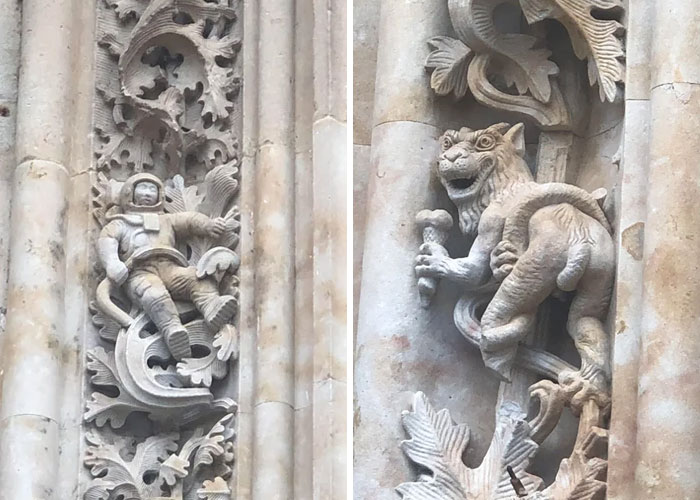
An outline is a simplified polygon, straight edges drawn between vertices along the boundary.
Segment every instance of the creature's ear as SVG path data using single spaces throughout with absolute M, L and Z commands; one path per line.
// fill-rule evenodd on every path
M 523 123 L 518 123 L 510 128 L 504 135 L 504 139 L 512 143 L 516 151 L 519 156 L 524 156 L 525 152 L 524 125 Z

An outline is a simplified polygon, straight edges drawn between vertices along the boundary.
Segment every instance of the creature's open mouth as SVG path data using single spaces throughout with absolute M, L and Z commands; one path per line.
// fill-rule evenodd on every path
M 450 187 L 456 190 L 460 190 L 461 191 L 466 190 L 472 187 L 476 180 L 477 176 L 474 176 L 470 178 L 462 178 L 454 179 L 449 182 Z

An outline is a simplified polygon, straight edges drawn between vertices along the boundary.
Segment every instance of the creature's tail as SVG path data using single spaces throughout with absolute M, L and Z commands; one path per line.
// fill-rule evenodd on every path
M 612 229 L 606 216 L 596 200 L 584 189 L 566 183 L 546 183 L 540 185 L 521 202 L 510 216 L 506 218 L 502 239 L 510 243 L 522 253 L 526 248 L 528 237 L 529 219 L 539 210 L 548 206 L 567 203 L 599 222 L 611 234 Z M 573 256 L 570 251 L 567 267 L 575 261 L 580 260 L 584 255 L 582 248 L 577 250 L 578 257 Z

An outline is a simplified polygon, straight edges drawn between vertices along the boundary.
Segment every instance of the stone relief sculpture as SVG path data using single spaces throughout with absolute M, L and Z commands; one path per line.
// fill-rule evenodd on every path
M 592 395 L 601 398 L 606 393 L 609 379 L 607 354 L 609 343 L 602 322 L 607 311 L 613 284 L 614 252 L 609 222 L 595 199 L 581 188 L 561 183 L 537 184 L 522 156 L 524 152 L 523 125 L 497 124 L 479 132 L 464 128 L 459 131 L 447 131 L 441 140 L 443 152 L 439 159 L 438 176 L 459 213 L 459 224 L 463 234 L 475 238 L 467 257 L 454 259 L 437 243 L 425 242 L 416 261 L 416 273 L 419 277 L 442 278 L 457 282 L 467 290 L 487 286 L 491 278 L 498 286 L 481 319 L 481 330 L 478 342 L 486 365 L 505 381 L 510 381 L 518 345 L 534 327 L 537 308 L 552 293 L 574 292 L 567 326 L 582 359 L 582 369 L 560 374 L 559 383 L 575 393 L 572 402 L 577 408 Z
M 86 499 L 115 500 L 121 498 L 186 500 L 231 498 L 228 482 L 234 457 L 235 402 L 227 393 L 224 382 L 237 355 L 238 270 L 239 212 L 235 202 L 239 188 L 235 112 L 239 81 L 235 73 L 240 42 L 236 36 L 236 10 L 223 2 L 196 0 L 99 1 L 98 102 L 95 108 L 97 173 L 93 186 L 93 213 L 100 229 L 94 246 L 102 273 L 90 310 L 101 341 L 86 356 L 92 389 L 84 417 L 87 424 L 85 464 L 94 478 L 83 493 Z
M 574 92 L 566 93 L 563 87 L 568 81 L 553 78 L 560 73 L 560 67 L 550 59 L 552 51 L 545 48 L 544 30 L 534 28 L 527 33 L 500 33 L 494 22 L 494 12 L 500 4 L 515 2 L 480 0 L 448 0 L 450 16 L 458 39 L 440 35 L 428 41 L 433 49 L 425 64 L 432 70 L 431 86 L 438 95 L 452 94 L 461 99 L 469 90 L 477 101 L 494 108 L 520 113 L 532 118 L 545 130 L 570 130 L 578 119 Z M 520 0 L 519 4 L 528 23 L 534 25 L 548 18 L 558 20 L 568 31 L 575 55 L 588 61 L 588 78 L 591 85 L 598 83 L 601 100 L 612 101 L 620 94 L 620 85 L 624 80 L 624 50 L 620 36 L 625 32 L 618 18 L 624 7 L 620 0 Z M 516 92 L 509 92 L 514 85 Z
M 409 460 L 431 472 L 396 489 L 406 499 L 597 499 L 604 495 L 607 441 L 605 422 L 610 406 L 610 340 L 604 326 L 613 287 L 615 260 L 607 192 L 603 189 L 591 193 L 563 181 L 566 162 L 551 151 L 568 145 L 557 134 L 570 134 L 578 125 L 580 103 L 570 88 L 576 76 L 561 69 L 544 45 L 546 27 L 534 24 L 548 17 L 559 21 L 567 28 L 576 57 L 588 60 L 589 83 L 599 85 L 601 101 L 618 99 L 624 74 L 619 2 L 612 0 L 520 0 L 523 16 L 533 27 L 528 33 L 503 33 L 495 28 L 494 11 L 500 3 L 477 0 L 448 0 L 450 15 L 459 40 L 439 35 L 428 42 L 433 49 L 425 65 L 432 73 L 431 85 L 438 95 L 452 94 L 461 99 L 469 89 L 479 103 L 533 119 L 541 130 L 536 180 L 525 160 L 524 124 L 499 123 L 480 130 L 449 130 L 442 136 L 437 175 L 457 211 L 460 231 L 473 243 L 460 257 L 452 257 L 445 247 L 453 217 L 446 210 L 422 210 L 415 219 L 424 239 L 415 263 L 421 305 L 429 308 L 440 279 L 455 282 L 463 293 L 453 312 L 456 326 L 469 342 L 480 349 L 485 365 L 502 381 L 494 437 L 481 465 L 474 469 L 465 466 L 461 456 L 469 443 L 469 427 L 455 424 L 447 410 L 436 411 L 423 393 L 416 393 L 412 409 L 403 413 L 403 423 L 409 437 L 401 446 Z M 527 470 L 541 443 L 555 429 L 566 406 L 579 418 L 578 436 L 571 456 L 561 462 L 555 481 L 545 488 L 544 482 Z M 538 317 L 547 297 L 556 297 L 569 304 L 566 328 L 581 358 L 578 368 L 543 349 L 548 329 Z M 540 402 L 536 417 L 528 419 L 526 406 L 530 398 Z

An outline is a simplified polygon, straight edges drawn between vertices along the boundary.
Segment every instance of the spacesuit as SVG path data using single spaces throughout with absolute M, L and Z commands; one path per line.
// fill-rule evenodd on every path
M 164 336 L 165 341 L 173 357 L 179 360 L 192 355 L 188 334 L 180 319 L 174 300 L 190 300 L 202 314 L 206 322 L 212 329 L 217 330 L 232 318 L 236 311 L 237 301 L 232 295 L 220 295 L 217 281 L 212 276 L 197 278 L 195 268 L 186 264 L 183 256 L 178 260 L 177 243 L 192 236 L 219 237 L 226 230 L 226 221 L 220 218 L 212 219 L 198 212 L 183 212 L 165 215 L 163 204 L 163 186 L 160 180 L 151 174 L 141 173 L 130 177 L 124 184 L 120 192 L 119 200 L 122 213 L 110 216 L 109 221 L 102 230 L 98 242 L 98 254 L 110 280 L 124 287 L 130 299 L 140 305 Z M 147 252 L 151 249 L 160 249 L 160 252 Z

